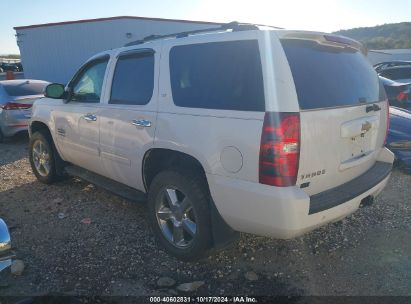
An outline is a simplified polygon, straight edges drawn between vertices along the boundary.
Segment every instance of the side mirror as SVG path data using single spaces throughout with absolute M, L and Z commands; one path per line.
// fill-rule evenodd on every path
M 56 99 L 61 99 L 64 97 L 65 93 L 65 89 L 64 85 L 56 83 L 52 83 L 47 86 L 45 90 L 45 97 Z
M 12 264 L 12 260 L 13 256 L 8 252 L 11 247 L 11 243 L 10 236 L 7 225 L 6 224 L 1 218 L 0 220 L 0 272 L 4 269 L 8 267 Z

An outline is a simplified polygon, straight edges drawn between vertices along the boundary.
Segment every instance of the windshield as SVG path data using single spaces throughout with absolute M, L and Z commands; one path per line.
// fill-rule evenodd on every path
M 363 54 L 359 51 L 350 47 L 324 45 L 312 40 L 290 39 L 283 39 L 281 42 L 288 60 L 293 76 L 297 92 L 299 103 L 301 109 L 309 109 L 356 105 L 363 103 L 375 102 L 380 101 L 385 99 L 384 93 L 376 73 Z

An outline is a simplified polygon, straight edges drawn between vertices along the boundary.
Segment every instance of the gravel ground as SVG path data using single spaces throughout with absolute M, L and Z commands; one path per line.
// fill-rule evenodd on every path
M 11 229 L 13 249 L 19 259 L 24 262 L 25 268 L 21 276 L 13 276 L 7 271 L 0 274 L 0 295 L 44 295 L 50 293 L 72 295 L 168 295 L 183 294 L 175 288 L 178 284 L 196 281 L 205 282 L 196 292 L 205 295 L 405 295 L 411 296 L 411 227 L 410 188 L 411 176 L 395 170 L 387 187 L 372 206 L 363 208 L 344 220 L 321 228 L 300 238 L 284 241 L 244 234 L 238 243 L 212 257 L 193 263 L 183 263 L 169 256 L 156 246 L 145 217 L 145 206 L 126 201 L 106 191 L 77 179 L 70 179 L 54 185 L 46 186 L 37 182 L 31 170 L 27 157 L 27 136 L 20 136 L 0 145 L 0 217 L 4 218 Z M 158 287 L 157 280 L 162 277 L 171 277 L 176 283 L 171 287 Z

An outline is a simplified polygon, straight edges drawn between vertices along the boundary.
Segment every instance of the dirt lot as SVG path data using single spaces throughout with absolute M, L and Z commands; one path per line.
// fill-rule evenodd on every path
M 94 186 L 76 179 L 72 179 L 50 186 L 39 184 L 32 174 L 27 157 L 27 137 L 19 136 L 0 146 L 0 215 L 11 226 L 12 244 L 18 259 L 23 260 L 26 266 L 22 276 L 11 276 L 8 271 L 0 275 L 0 295 L 42 295 L 50 293 L 73 295 L 135 295 L 176 294 L 176 288 L 159 288 L 156 280 L 165 276 L 173 278 L 177 284 L 196 281 L 204 281 L 204 285 L 198 289 L 198 293 L 213 295 L 225 294 L 278 295 L 411 295 L 411 177 L 395 170 L 386 189 L 371 207 L 362 208 L 352 216 L 340 222 L 329 225 L 297 239 L 285 241 L 247 235 L 242 235 L 240 242 L 212 257 L 196 263 L 182 263 L 157 248 L 149 229 L 145 216 L 145 206 L 128 202 Z M 252 271 L 258 276 L 256 280 L 247 279 L 246 273 Z M 81 222 L 86 218 L 92 219 L 90 224 Z

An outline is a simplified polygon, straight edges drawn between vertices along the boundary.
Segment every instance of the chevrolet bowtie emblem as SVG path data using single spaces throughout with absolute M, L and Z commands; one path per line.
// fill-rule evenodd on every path
M 362 131 L 367 132 L 371 129 L 372 125 L 370 122 L 366 121 L 366 122 L 362 124 L 361 132 Z

